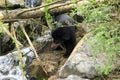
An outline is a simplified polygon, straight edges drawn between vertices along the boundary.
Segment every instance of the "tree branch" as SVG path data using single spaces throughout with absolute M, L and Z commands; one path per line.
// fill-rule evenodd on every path
M 8 13 L 10 18 L 8 19 L 24 19 L 33 18 L 37 18 L 41 17 L 45 15 L 45 8 L 47 5 L 49 13 L 54 14 L 59 13 L 63 13 L 73 10 L 71 9 L 75 9 L 77 7 L 79 6 L 77 5 L 82 6 L 88 4 L 89 1 L 88 0 L 84 0 L 80 1 L 79 0 L 74 3 L 69 1 L 68 1 L 65 3 L 60 3 L 58 2 L 62 1 L 61 0 L 45 5 L 34 8 L 28 9 L 22 9 L 12 10 L 8 10 Z M 7 19 L 7 14 L 6 16 L 5 12 L 1 12 L 3 13 L 0 12 L 0 17 L 1 20 L 6 19 Z M 98 0 L 95 2 L 102 2 L 105 0 Z M 59 3 L 59 4 L 55 4 L 58 3 Z

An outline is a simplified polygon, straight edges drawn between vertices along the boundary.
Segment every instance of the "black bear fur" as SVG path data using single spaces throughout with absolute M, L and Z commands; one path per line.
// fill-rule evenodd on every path
M 76 44 L 76 38 L 75 31 L 75 27 L 73 26 L 69 26 L 69 28 L 66 24 L 66 26 L 57 28 L 56 29 L 52 31 L 52 36 L 54 40 L 53 41 L 55 44 L 64 45 L 66 49 L 66 54 L 65 52 L 64 57 L 68 57 L 74 48 Z
M 65 14 L 60 14 L 62 15 L 59 15 L 55 17 L 55 21 L 59 22 L 63 25 L 61 26 L 60 26 L 56 24 L 55 25 L 56 29 L 55 27 L 55 30 L 52 30 L 51 36 L 52 34 L 53 42 L 57 45 L 64 45 L 66 49 L 66 53 L 62 56 L 65 57 L 69 57 L 69 56 L 74 48 L 76 44 L 76 35 L 75 34 L 76 30 L 76 26 L 74 25 L 75 23 L 74 19 L 73 19 L 69 16 Z

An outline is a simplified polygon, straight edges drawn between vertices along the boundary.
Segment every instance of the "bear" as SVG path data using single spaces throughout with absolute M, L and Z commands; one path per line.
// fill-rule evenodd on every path
M 74 48 L 76 44 L 76 35 L 75 34 L 76 30 L 76 26 L 74 25 L 75 23 L 74 19 L 73 19 L 69 16 L 65 14 L 61 14 L 59 15 L 54 18 L 55 20 L 56 21 L 62 24 L 63 25 L 58 26 L 60 25 L 56 24 L 54 25 L 55 27 L 54 31 L 53 29 L 51 35 L 53 39 L 54 45 L 51 46 L 55 48 L 56 48 L 61 45 L 65 47 L 66 51 L 64 55 L 62 56 L 66 58 L 69 57 L 69 56 Z
M 57 45 L 55 46 L 63 45 L 65 47 L 66 51 L 66 53 L 62 56 L 65 57 L 69 57 L 69 56 L 74 48 L 76 44 L 76 39 L 75 30 L 75 26 L 70 26 L 64 25 L 63 27 L 59 27 L 54 30 L 53 30 L 51 34 L 52 34 L 53 42 Z
M 55 22 L 55 25 L 54 23 L 55 28 L 65 25 L 75 25 L 76 24 L 75 20 L 68 15 L 66 14 L 58 14 L 60 15 L 55 15 L 53 18 Z
M 77 22 L 73 19 L 74 17 L 74 15 L 72 19 L 69 15 L 65 14 L 58 14 L 60 15 L 55 15 L 53 18 L 57 23 L 54 24 L 55 28 L 55 30 L 53 30 L 51 34 L 52 34 L 52 36 L 54 44 L 53 43 L 51 47 L 55 48 L 56 49 L 60 49 L 58 47 L 61 45 L 65 47 L 66 49 L 66 53 L 62 56 L 65 57 L 69 57 L 69 56 L 74 48 L 76 44 L 76 37 L 75 33 L 77 30 L 75 23 L 76 25 L 77 23 L 78 22 L 82 23 L 84 21 L 84 17 L 83 17 L 80 15 L 75 16 L 75 17 L 79 18 L 79 22 L 78 19 Z

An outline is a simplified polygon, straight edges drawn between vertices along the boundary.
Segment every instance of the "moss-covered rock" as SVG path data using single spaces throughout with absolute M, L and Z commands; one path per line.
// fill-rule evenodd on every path
M 31 65 L 27 68 L 27 72 L 29 76 L 30 74 L 30 77 L 35 78 L 35 80 L 47 80 L 48 76 L 47 75 L 41 66 L 43 64 L 39 64 L 41 63 L 36 60 L 35 60 L 31 63 L 33 64 L 29 64 Z

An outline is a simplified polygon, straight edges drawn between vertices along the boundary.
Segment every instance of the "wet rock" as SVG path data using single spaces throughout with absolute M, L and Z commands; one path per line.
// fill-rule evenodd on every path
M 32 7 L 36 7 L 41 5 L 42 1 L 43 0 L 25 0 L 25 7 L 29 7 L 27 8 Z
M 26 76 L 23 75 L 23 69 L 18 65 L 20 65 L 18 51 L 15 51 L 11 53 L 6 54 L 8 55 L 0 56 L 0 80 L 27 80 Z M 23 63 L 25 63 L 27 59 L 25 59 L 29 57 L 34 58 L 34 54 L 30 47 L 28 47 L 23 49 L 22 48 L 21 53 L 24 53 L 22 54 L 26 56 L 23 57 Z M 30 63 L 29 61 L 28 63 Z

